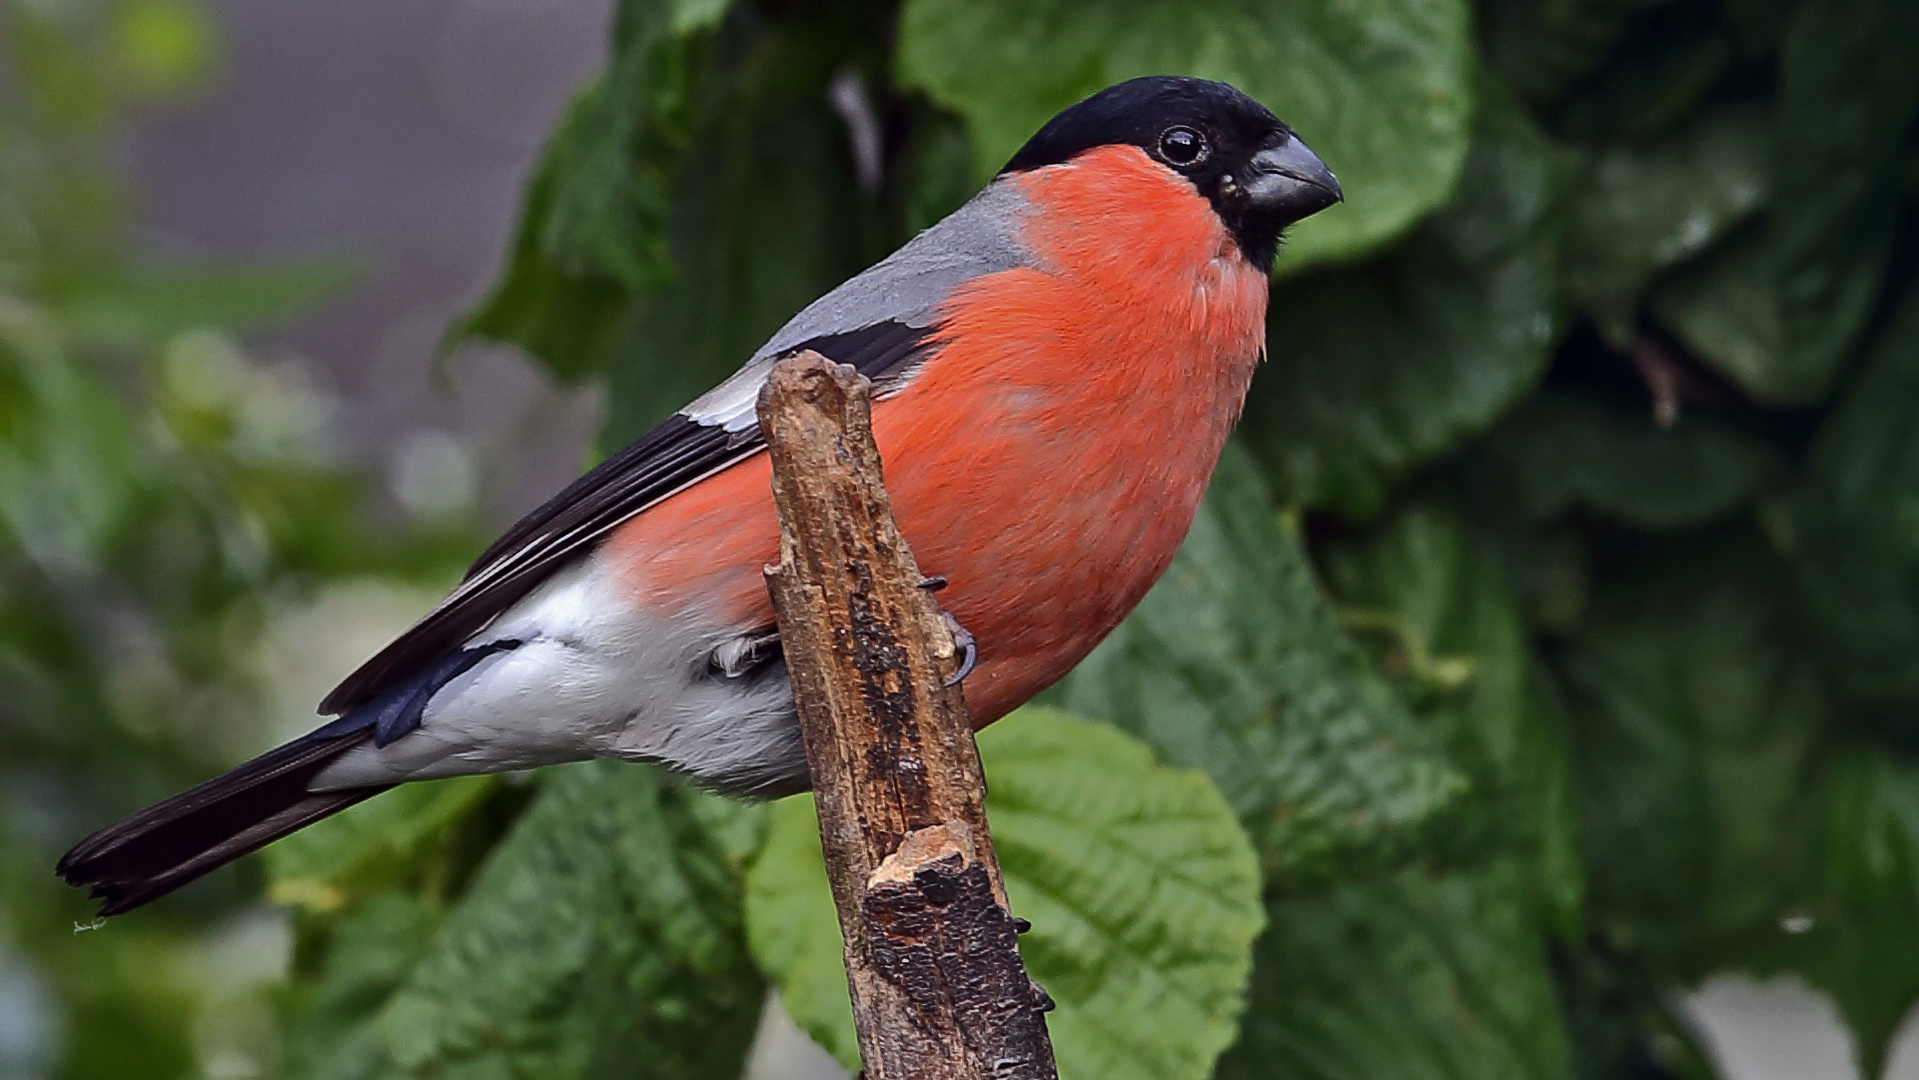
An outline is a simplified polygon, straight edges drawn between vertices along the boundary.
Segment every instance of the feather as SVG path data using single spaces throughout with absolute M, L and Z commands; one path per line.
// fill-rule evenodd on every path
M 270 751 L 226 773 L 109 825 L 72 848 L 59 862 L 55 872 L 69 884 L 90 888 L 90 895 L 103 901 L 100 916 L 116 915 L 142 905 L 306 825 L 344 809 L 386 789 L 374 787 L 319 793 L 308 792 L 307 782 L 338 755 L 369 737 L 370 729 L 350 734 L 326 737 L 311 735 Z

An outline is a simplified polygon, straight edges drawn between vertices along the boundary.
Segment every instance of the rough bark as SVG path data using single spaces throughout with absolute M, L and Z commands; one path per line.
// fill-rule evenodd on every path
M 1023 970 L 982 806 L 984 783 L 960 686 L 946 686 L 960 662 L 955 640 L 894 522 L 870 425 L 870 385 L 852 369 L 808 352 L 777 364 L 759 398 L 759 419 L 769 447 L 781 527 L 780 563 L 766 572 L 801 719 L 828 870 L 846 945 L 845 962 L 867 1080 L 1056 1077 L 1043 1014 L 1051 1003 Z

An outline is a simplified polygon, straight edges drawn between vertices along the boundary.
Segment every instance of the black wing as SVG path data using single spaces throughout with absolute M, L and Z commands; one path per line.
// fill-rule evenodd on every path
M 555 572 L 585 554 L 622 522 L 702 479 L 764 451 L 757 425 L 733 433 L 676 414 L 578 479 L 520 521 L 484 551 L 448 597 L 335 688 L 320 705 L 321 713 L 342 713 L 366 701 L 457 648 Z M 794 347 L 788 354 L 811 349 L 841 363 L 850 364 L 875 382 L 880 393 L 906 379 L 924 356 L 934 329 L 888 320 L 849 332 L 811 339 Z

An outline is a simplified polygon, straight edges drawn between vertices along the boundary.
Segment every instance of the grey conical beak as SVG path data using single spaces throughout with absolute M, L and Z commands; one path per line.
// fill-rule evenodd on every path
M 1296 137 L 1288 136 L 1285 142 L 1261 151 L 1251 159 L 1251 174 L 1244 187 L 1253 205 L 1263 211 L 1280 215 L 1290 222 L 1300 220 L 1343 200 L 1343 194 L 1336 178 L 1320 159 Z

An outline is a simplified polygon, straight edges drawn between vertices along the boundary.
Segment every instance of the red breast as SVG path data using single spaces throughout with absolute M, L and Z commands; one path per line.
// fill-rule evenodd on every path
M 979 725 L 997 719 L 1070 670 L 1134 606 L 1169 563 L 1191 522 L 1225 438 L 1240 410 L 1263 343 L 1267 276 L 1242 258 L 1225 226 L 1193 185 L 1131 146 L 1108 146 L 1000 182 L 1017 184 L 1034 210 L 1021 231 L 1033 265 L 976 278 L 950 298 L 933 357 L 901 392 L 874 405 L 874 429 L 896 515 L 923 571 L 950 579 L 940 601 L 980 640 L 980 665 L 965 684 L 967 701 Z M 777 556 L 777 534 L 767 459 L 761 455 L 674 496 L 622 526 L 606 548 L 641 603 L 663 613 L 691 612 L 744 631 L 773 623 L 760 569 Z

